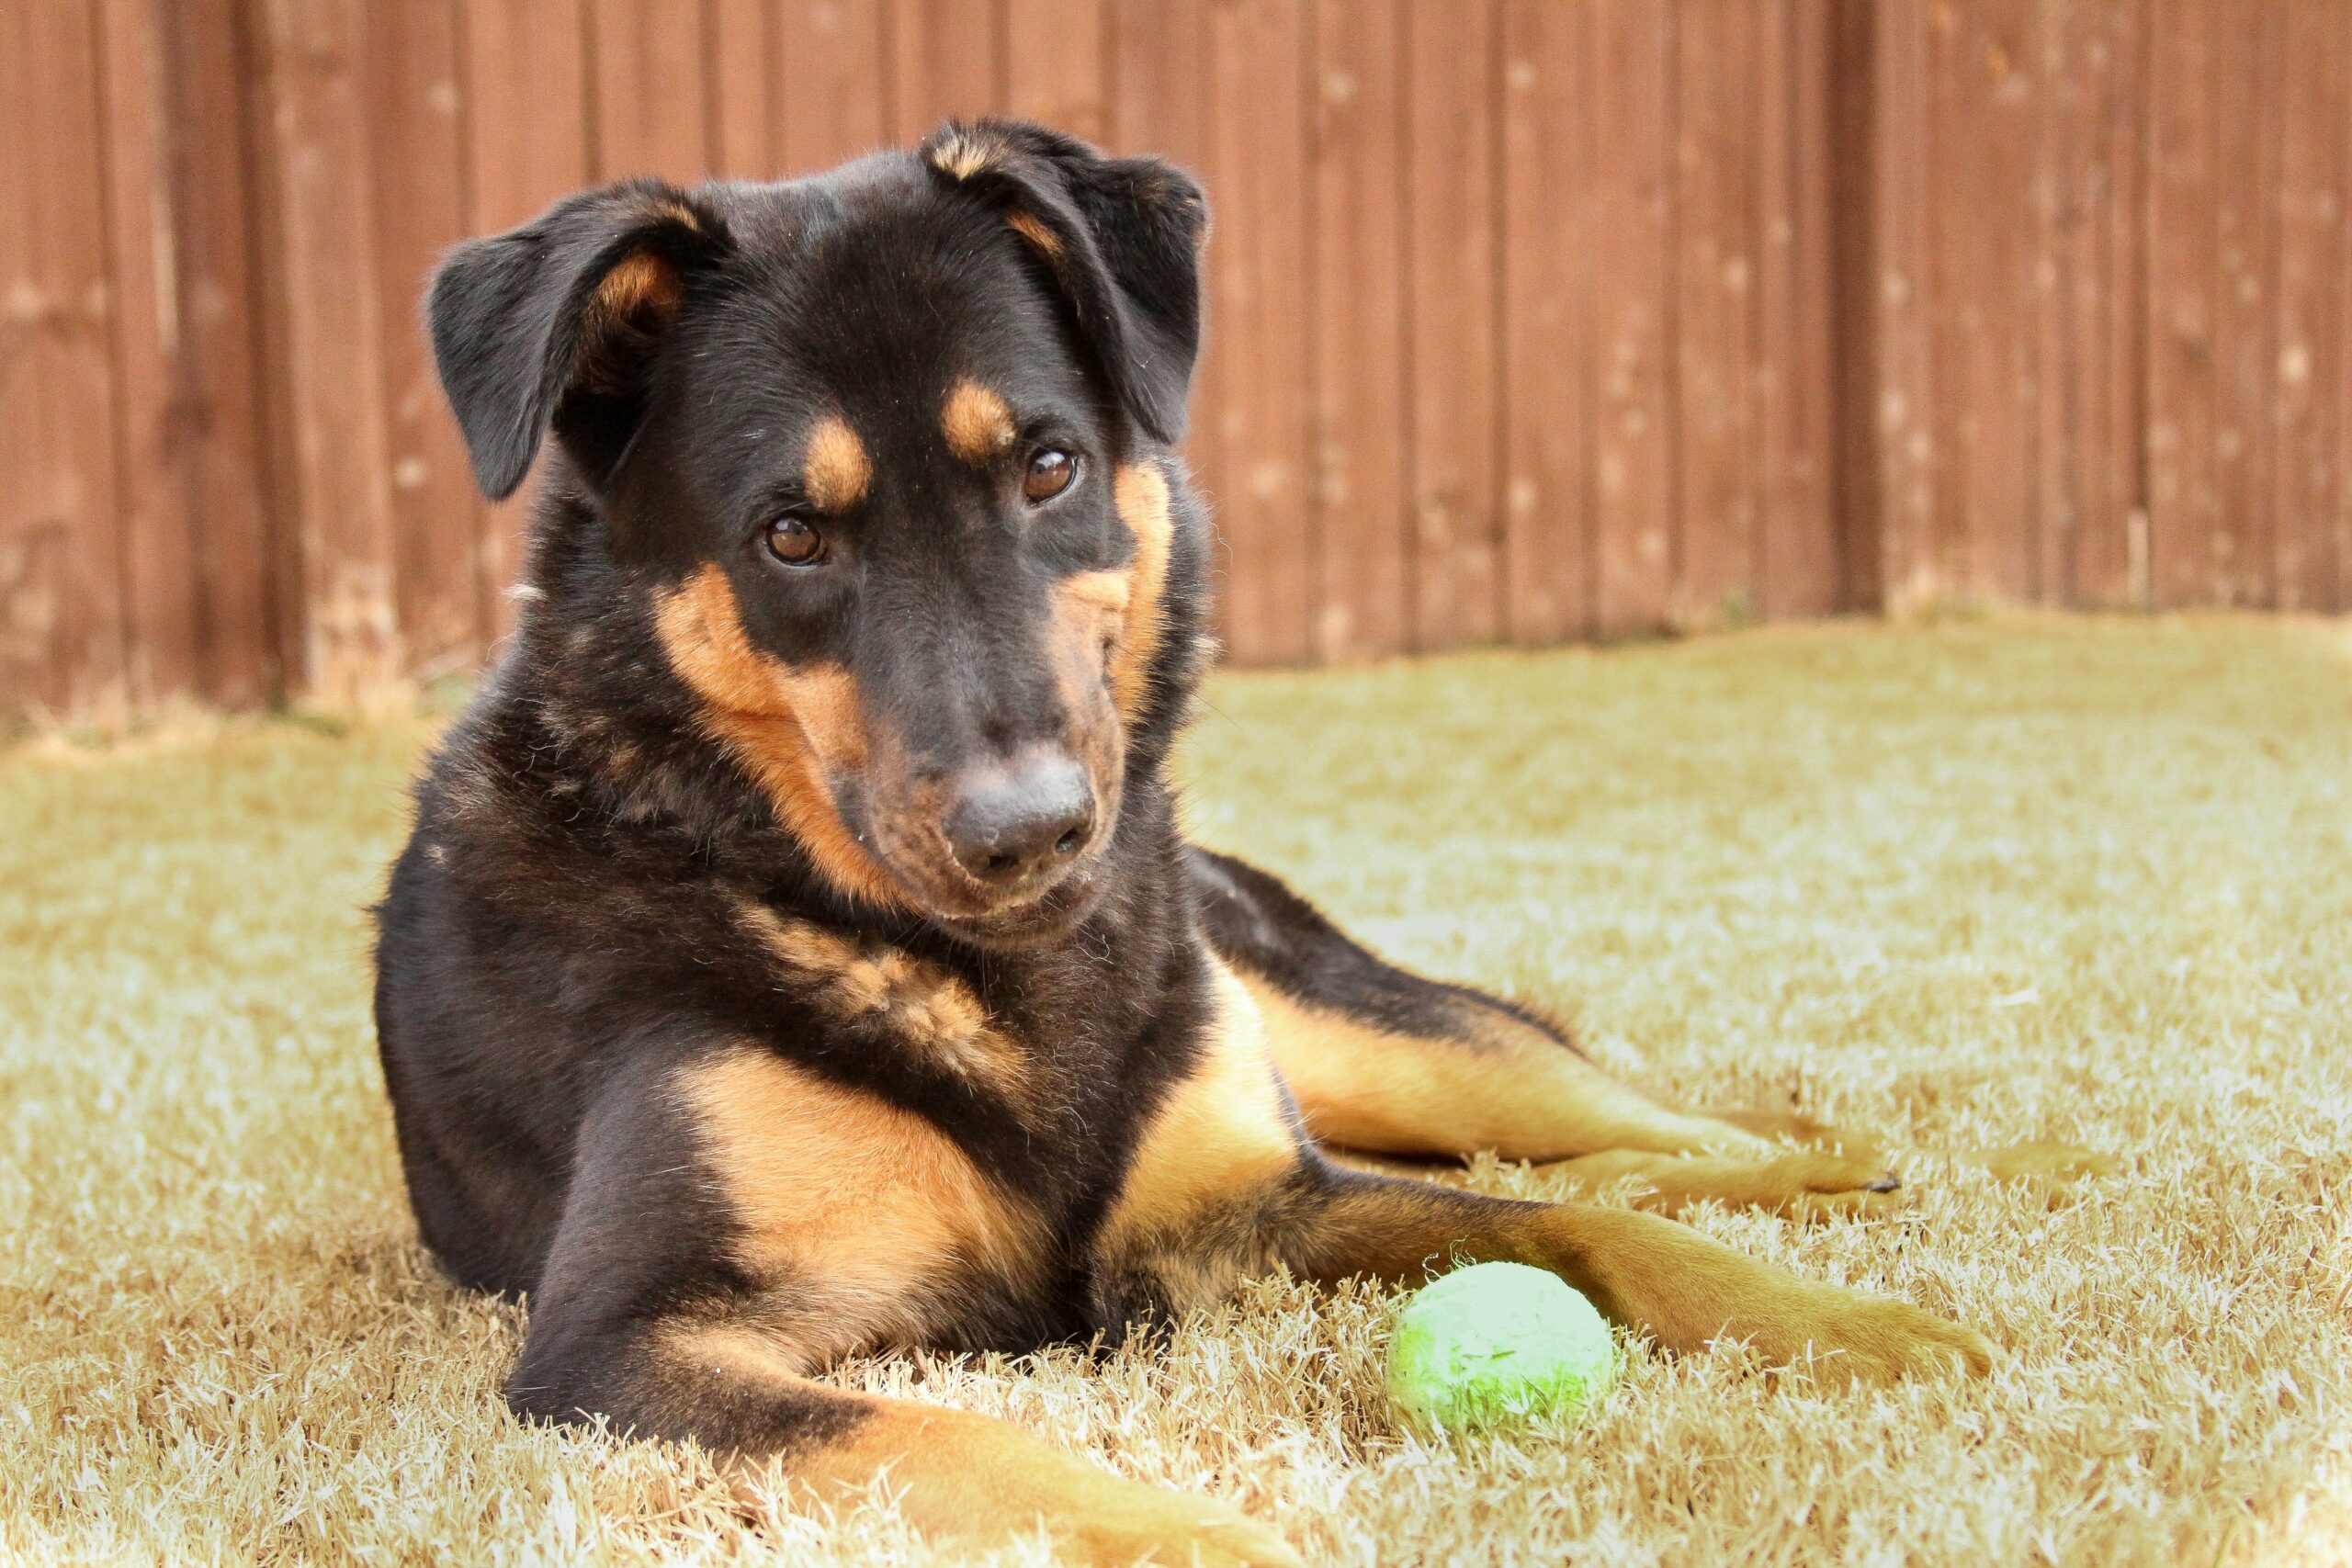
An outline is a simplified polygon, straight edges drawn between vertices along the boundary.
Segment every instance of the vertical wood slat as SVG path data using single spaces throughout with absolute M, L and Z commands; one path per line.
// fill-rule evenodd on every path
M 65 711 L 118 708 L 126 700 L 115 410 L 118 394 L 110 348 L 107 212 L 102 157 L 104 72 L 95 16 L 83 5 L 12 6 L 0 14 L 0 424 L 10 447 L 0 490 L 0 697 L 9 707 Z
M 1678 625 L 1697 626 L 1744 618 L 1755 602 L 1760 513 L 1760 409 L 1755 397 L 1762 237 L 1758 227 L 1758 22 L 1764 19 L 1758 0 L 1693 0 L 1674 8 L 1677 85 L 1673 145 L 1675 409 L 1674 438 L 1679 479 L 1672 615 Z
M 449 0 L 413 0 L 402 5 L 368 8 L 366 50 L 374 231 L 387 432 L 387 474 L 395 545 L 396 606 L 409 669 L 426 677 L 464 669 L 486 641 L 485 604 L 478 576 L 476 494 L 461 442 L 443 405 L 419 304 L 439 254 L 469 232 L 460 126 L 458 17 Z
M 1405 64 L 1403 6 L 1396 1 L 1317 0 L 1314 14 L 1315 79 L 1312 85 L 1310 166 L 1317 239 L 1313 299 L 1310 502 L 1316 536 L 1323 545 L 1316 590 L 1315 655 L 1326 661 L 1401 653 L 1412 645 L 1409 552 L 1407 278 L 1403 257 L 1407 207 L 1398 171 L 1405 166 L 1401 87 Z
M 325 0 L 266 0 L 266 72 L 273 112 L 265 118 L 277 173 L 276 245 L 285 315 L 281 390 L 291 443 L 288 463 L 300 613 L 294 626 L 302 687 L 330 701 L 347 700 L 402 674 L 404 663 L 395 593 L 395 543 L 390 488 L 383 353 L 371 209 L 373 200 L 362 22 L 357 13 Z
M 772 179 L 782 174 L 778 130 L 786 85 L 780 59 L 779 19 L 770 0 L 707 0 L 706 36 L 710 167 L 714 174 L 732 178 Z
M 2352 15 L 2332 0 L 2289 0 L 2280 36 L 2284 65 L 2278 201 L 2278 303 L 2274 425 L 2277 603 L 2285 610 L 2341 610 L 2350 607 L 2345 574 L 2352 564 L 2352 205 L 2346 197 L 2352 161 Z
M 1836 293 L 1832 169 L 1840 149 L 1831 135 L 1833 0 L 1781 0 L 1758 46 L 1759 265 L 1758 293 L 1759 509 L 1753 610 L 1767 617 L 1826 615 L 1845 604 L 1832 479 L 1836 436 L 1832 391 Z
M 1408 6 L 1407 263 L 1410 279 L 1410 455 L 1414 647 L 1438 649 L 1493 641 L 1500 631 L 1500 536 L 1496 476 L 1498 300 L 1495 290 L 1498 186 L 1492 68 L 1498 58 L 1497 14 L 1490 0 L 1466 0 L 1448 6 Z
M 113 529 L 124 545 L 121 560 L 126 694 L 138 704 L 204 691 L 205 617 L 200 572 L 188 570 L 204 525 L 187 485 L 175 427 L 185 299 L 177 277 L 183 187 L 175 177 L 166 18 L 144 5 L 113 4 L 95 6 L 101 98 L 103 190 L 107 201 L 106 227 L 119 482 Z
M 592 4 L 587 7 L 596 131 L 596 176 L 604 180 L 650 173 L 684 185 L 706 176 L 714 160 L 705 68 L 708 56 L 703 0 L 633 0 L 628 5 Z
M 814 172 L 882 146 L 889 137 L 891 125 L 888 17 L 882 0 L 777 0 L 778 64 L 784 81 L 780 105 L 774 106 L 778 172 L 786 175 Z
M 1312 579 L 1315 547 L 1306 501 L 1308 252 L 1299 215 L 1305 199 L 1306 31 L 1301 9 L 1282 0 L 1221 0 L 1208 8 L 1204 175 L 1226 220 L 1207 249 L 1208 298 L 1214 313 L 1199 404 L 1214 422 L 1209 474 L 1229 564 L 1223 586 L 1221 633 L 1234 658 L 1244 662 L 1298 662 L 1313 651 Z
M 1592 429 L 1595 631 L 1602 637 L 1657 630 L 1668 621 L 1672 592 L 1672 527 L 1676 513 L 1673 432 L 1671 299 L 1659 282 L 1671 276 L 1672 178 L 1668 141 L 1676 112 L 1674 8 L 1587 1 L 1593 39 L 1582 96 L 1588 128 L 1581 143 L 1591 154 L 1593 261 L 1584 304 L 1591 321 Z
M 892 135 L 899 143 L 913 144 L 948 118 L 968 118 L 1001 111 L 1007 96 L 1004 13 L 997 0 L 977 5 L 970 0 L 893 0 L 891 11 L 893 110 Z
M 1098 144 L 1108 137 L 1110 123 L 1105 65 L 1108 17 L 1107 0 L 1006 0 L 1004 45 L 1007 67 L 1003 106 L 1014 116 L 1041 121 Z
M 1582 175 L 1590 160 L 1583 97 L 1594 33 L 1592 10 L 1544 0 L 1507 0 L 1504 7 L 1502 310 L 1506 322 L 1503 405 L 1505 558 L 1510 637 L 1518 645 L 1539 646 L 1589 634 L 1593 615 L 1591 415 L 1597 390 L 1589 371 L 1588 294 L 1591 263 L 1592 186 Z

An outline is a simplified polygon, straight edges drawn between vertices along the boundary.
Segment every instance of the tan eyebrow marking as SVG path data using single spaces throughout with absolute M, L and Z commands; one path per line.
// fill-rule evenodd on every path
M 963 461 L 977 466 L 989 463 L 1001 457 L 1013 445 L 1015 431 L 1010 411 L 1001 394 L 965 378 L 953 386 L 943 408 L 942 429 L 950 450 Z
M 871 466 L 865 446 L 856 434 L 838 415 L 826 415 L 812 431 L 803 462 L 802 481 L 809 501 L 821 511 L 837 512 L 852 507 L 865 497 L 871 476 Z

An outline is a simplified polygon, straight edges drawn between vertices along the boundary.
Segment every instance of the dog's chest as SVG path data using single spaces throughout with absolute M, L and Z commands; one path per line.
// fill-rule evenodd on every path
M 1224 1299 L 1244 1277 L 1265 1269 L 1278 1244 L 1273 1228 L 1283 1192 L 1306 1158 L 1304 1137 L 1270 1053 L 1256 1004 L 1223 964 L 1212 959 L 1213 999 L 1197 1059 L 1149 1110 L 1136 1134 L 1091 1251 L 1096 1310 L 1107 1328 L 1144 1311 L 1175 1314 Z

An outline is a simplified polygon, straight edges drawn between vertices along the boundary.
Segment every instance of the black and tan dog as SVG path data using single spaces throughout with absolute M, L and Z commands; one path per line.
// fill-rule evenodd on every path
M 428 312 L 441 374 L 485 491 L 507 495 L 554 433 L 514 645 L 435 760 L 381 912 L 377 1017 L 408 1180 L 425 1240 L 462 1282 L 529 1296 L 529 1335 L 508 1393 L 518 1411 L 699 1442 L 823 1487 L 889 1476 L 918 1521 L 998 1535 L 1042 1524 L 1088 1561 L 1295 1562 L 1273 1532 L 1217 1506 L 1113 1479 L 1011 1427 L 814 1382 L 839 1357 L 879 1346 L 1019 1348 L 1106 1335 L 1216 1299 L 1254 1271 L 1413 1280 L 1448 1257 L 1520 1259 L 1554 1269 L 1668 1351 L 1736 1336 L 1770 1361 L 1866 1380 L 1988 1364 L 1980 1337 L 1925 1312 L 1764 1268 L 1653 1212 L 1510 1201 L 1341 1164 L 1330 1152 L 1566 1160 L 1593 1179 L 1633 1176 L 1665 1213 L 1693 1199 L 1860 1213 L 1894 1200 L 1881 1162 L 1778 1142 L 1779 1122 L 1677 1111 L 1601 1074 L 1550 1024 L 1515 1006 L 1382 964 L 1267 874 L 1182 841 L 1163 769 L 1204 660 L 1207 523 L 1174 453 L 1200 329 L 1201 191 L 1164 163 L 1112 159 L 1036 127 L 988 121 L 790 185 L 619 185 L 571 197 L 526 228 L 457 249 L 434 282 Z

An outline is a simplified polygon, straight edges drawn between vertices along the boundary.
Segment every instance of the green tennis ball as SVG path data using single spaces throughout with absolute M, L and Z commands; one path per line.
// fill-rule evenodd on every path
M 1421 1288 L 1405 1306 L 1389 1348 L 1385 1386 L 1393 1404 L 1411 1422 L 1425 1427 L 1462 1430 L 1544 1413 L 1574 1414 L 1604 1398 L 1614 1386 L 1620 1371 L 1619 1350 L 1608 1324 L 1584 1296 L 1549 1272 L 1518 1263 L 1485 1263 L 1457 1269 Z

